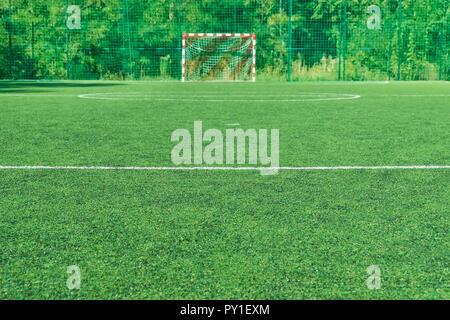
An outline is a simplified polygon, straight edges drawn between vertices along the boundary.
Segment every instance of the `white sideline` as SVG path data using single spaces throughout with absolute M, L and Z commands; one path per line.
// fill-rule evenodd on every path
M 324 166 L 320 167 L 279 167 L 275 168 L 271 167 L 138 167 L 134 166 L 130 167 L 106 166 L 0 166 L 0 170 L 131 170 L 154 171 L 235 171 L 271 170 L 301 171 L 324 170 L 420 170 L 443 169 L 450 169 L 450 166 L 338 166 L 328 167 Z

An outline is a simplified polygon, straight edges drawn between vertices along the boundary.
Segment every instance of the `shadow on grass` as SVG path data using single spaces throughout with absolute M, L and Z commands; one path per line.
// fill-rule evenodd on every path
M 52 91 L 48 89 L 67 88 L 65 89 L 76 88 L 85 88 L 108 87 L 119 86 L 123 85 L 122 83 L 112 82 L 111 83 L 105 82 L 94 82 L 96 81 L 88 82 L 89 81 L 83 82 L 46 82 L 32 81 L 28 82 L 12 81 L 0 81 L 0 93 L 16 93 L 39 92 L 45 92 Z

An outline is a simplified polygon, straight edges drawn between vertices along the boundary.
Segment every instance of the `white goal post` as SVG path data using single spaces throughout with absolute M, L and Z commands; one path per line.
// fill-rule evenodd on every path
M 254 82 L 256 77 L 256 36 L 252 33 L 188 33 L 183 34 L 182 45 L 182 81 L 250 81 Z

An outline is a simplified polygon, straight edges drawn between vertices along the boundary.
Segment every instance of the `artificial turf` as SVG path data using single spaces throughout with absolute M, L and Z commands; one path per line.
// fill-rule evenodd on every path
M 127 171 L 35 170 L 1 169 L 0 174 L 0 299 L 62 299 L 77 298 L 108 299 L 372 299 L 449 299 L 449 242 L 450 169 L 418 170 L 283 171 L 273 176 L 262 176 L 256 171 Z M 174 166 L 170 157 L 174 144 L 169 138 L 175 129 L 184 128 L 192 131 L 194 121 L 202 120 L 204 128 L 227 129 L 229 123 L 238 123 L 242 129 L 280 129 L 280 166 L 381 166 L 450 165 L 450 105 L 449 84 L 444 82 L 354 83 L 286 83 L 268 82 L 246 83 L 111 82 L 0 82 L 0 166 Z M 303 94 L 340 97 L 344 94 L 360 95 L 359 99 L 319 101 L 277 101 Z M 366 268 L 375 264 L 381 268 L 381 289 L 368 290 Z M 77 264 L 81 270 L 81 289 L 68 290 L 66 268 Z M 114 100 L 80 99 L 81 94 L 99 94 Z

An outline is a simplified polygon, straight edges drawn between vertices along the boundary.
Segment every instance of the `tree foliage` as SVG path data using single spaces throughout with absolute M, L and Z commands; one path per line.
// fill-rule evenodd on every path
M 334 79 L 345 70 L 347 79 L 361 80 L 396 77 L 399 65 L 402 79 L 449 79 L 449 57 L 448 52 L 450 11 L 447 0 L 332 0 L 188 0 L 69 0 L 68 5 L 78 5 L 81 10 L 81 30 L 69 30 L 66 26 L 66 0 L 12 0 L 11 9 L 8 0 L 0 0 L 0 78 L 91 79 L 152 78 L 165 77 L 180 78 L 181 36 L 183 32 L 251 32 L 257 34 L 257 73 L 270 77 L 284 77 L 291 62 L 294 79 L 301 79 L 305 72 L 322 68 L 326 78 Z M 380 28 L 370 29 L 367 25 L 371 15 L 367 10 L 373 4 L 380 8 Z

